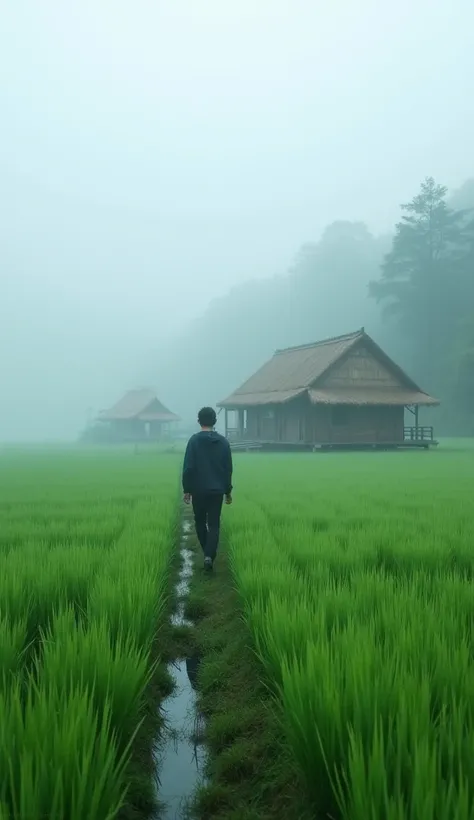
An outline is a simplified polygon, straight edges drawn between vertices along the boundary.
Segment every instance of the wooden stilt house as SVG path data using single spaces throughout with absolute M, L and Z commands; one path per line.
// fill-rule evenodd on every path
M 235 447 L 264 447 L 268 449 L 367 448 L 429 447 L 436 444 L 432 426 L 420 426 L 419 407 L 434 406 L 440 403 L 421 389 L 363 330 L 311 344 L 280 350 L 238 389 L 217 405 L 225 410 L 226 434 Z
M 165 407 L 150 387 L 128 391 L 112 408 L 101 413 L 98 420 L 109 425 L 112 440 L 118 442 L 129 442 L 158 441 L 169 432 L 173 425 L 180 421 L 180 418 Z

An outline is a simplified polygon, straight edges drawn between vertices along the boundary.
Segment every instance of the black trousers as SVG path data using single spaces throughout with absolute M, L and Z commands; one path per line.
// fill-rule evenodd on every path
M 213 561 L 216 556 L 219 540 L 220 520 L 223 502 L 223 495 L 208 493 L 207 494 L 192 495 L 192 501 L 194 516 L 196 533 L 205 557 L 210 557 Z

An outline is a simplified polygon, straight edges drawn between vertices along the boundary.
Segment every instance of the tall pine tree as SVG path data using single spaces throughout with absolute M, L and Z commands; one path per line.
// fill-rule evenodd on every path
M 441 361 L 445 359 L 447 350 L 451 349 L 456 329 L 465 309 L 463 302 L 466 297 L 466 262 L 469 257 L 474 235 L 474 226 L 470 224 L 465 211 L 450 209 L 446 201 L 447 188 L 437 184 L 430 176 L 422 183 L 420 191 L 409 203 L 402 205 L 403 215 L 396 228 L 391 250 L 386 256 L 382 265 L 380 281 L 370 283 L 370 294 L 384 305 L 386 314 L 396 317 L 403 333 L 408 336 L 412 353 L 411 365 L 429 388 L 441 390 L 443 381 Z

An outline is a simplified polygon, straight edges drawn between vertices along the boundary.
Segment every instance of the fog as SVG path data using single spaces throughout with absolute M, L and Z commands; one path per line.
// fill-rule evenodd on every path
M 367 0 L 279 0 L 157 0 L 2 3 L 0 41 L 1 136 L 0 441 L 74 439 L 90 417 L 114 403 L 127 388 L 154 385 L 163 403 L 191 420 L 199 403 L 215 403 L 247 377 L 273 348 L 353 330 L 365 323 L 380 330 L 376 304 L 369 303 L 366 290 L 398 220 L 400 203 L 409 201 L 428 174 L 455 192 L 473 173 L 474 122 L 472 96 L 474 10 L 468 0 L 401 0 L 393 4 Z M 320 275 L 313 287 L 315 310 L 302 323 L 286 322 L 299 280 L 285 276 L 296 264 L 303 278 L 300 248 L 321 239 L 327 226 L 334 222 L 366 223 L 371 245 L 352 270 L 353 243 L 335 280 Z

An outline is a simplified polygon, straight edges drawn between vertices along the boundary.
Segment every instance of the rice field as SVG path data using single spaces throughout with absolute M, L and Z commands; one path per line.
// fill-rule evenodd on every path
M 441 451 L 424 453 L 353 454 L 307 456 L 249 455 L 236 459 L 235 504 L 227 519 L 227 530 L 234 576 L 244 603 L 245 617 L 272 687 L 284 730 L 318 816 L 354 820 L 469 820 L 474 817 L 474 620 L 474 545 L 474 451 Z
M 0 819 L 107 820 L 118 817 L 130 784 L 129 766 L 135 738 L 143 717 L 144 694 L 159 658 L 159 626 L 168 593 L 170 560 L 174 547 L 178 513 L 178 462 L 176 458 L 142 459 L 128 456 L 67 453 L 0 455 L 0 767 Z
M 256 647 L 284 734 L 316 816 L 348 820 L 469 820 L 474 819 L 474 713 L 473 618 L 474 448 L 423 453 L 282 455 L 242 454 L 235 457 L 234 506 L 225 510 L 224 528 L 234 579 L 242 600 L 251 643 Z M 73 452 L 0 454 L 0 820 L 119 819 L 131 785 L 134 741 L 144 716 L 144 694 L 160 658 L 160 629 L 172 584 L 170 569 L 177 542 L 181 454 L 143 454 Z

